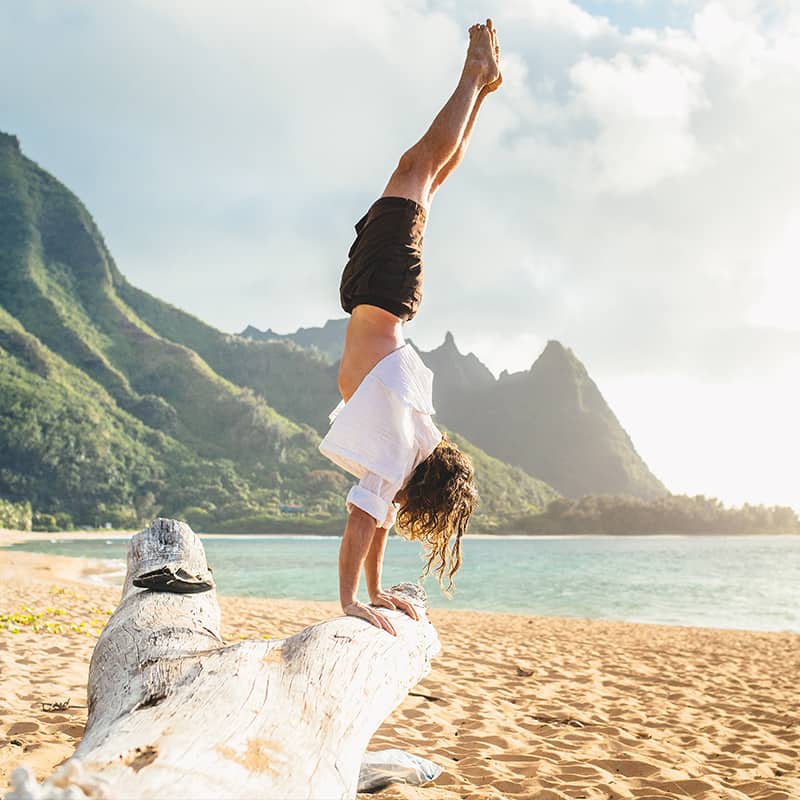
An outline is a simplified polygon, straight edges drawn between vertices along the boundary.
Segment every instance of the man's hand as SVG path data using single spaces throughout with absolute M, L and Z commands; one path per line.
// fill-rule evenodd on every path
M 398 609 L 413 619 L 419 622 L 419 617 L 416 609 L 411 602 L 400 596 L 394 595 L 380 589 L 370 596 L 372 605 L 392 609 Z
M 360 618 L 369 622 L 373 625 L 384 630 L 391 635 L 396 636 L 396 632 L 394 628 L 386 617 L 368 606 L 357 601 L 351 603 L 343 606 L 343 610 L 346 615 Z

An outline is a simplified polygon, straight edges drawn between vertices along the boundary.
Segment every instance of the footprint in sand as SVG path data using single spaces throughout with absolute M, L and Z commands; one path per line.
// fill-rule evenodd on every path
M 591 762 L 596 766 L 609 772 L 609 773 L 621 775 L 625 777 L 646 777 L 659 771 L 660 767 L 643 761 L 622 759 L 608 759 Z
M 30 733 L 33 733 L 39 730 L 39 724 L 35 722 L 20 722 L 12 725 L 8 730 L 6 734 L 7 736 L 11 736 Z
M 525 789 L 518 783 L 506 780 L 495 780 L 492 784 L 493 788 L 504 794 L 504 796 L 513 797 L 522 794 Z M 526 797 L 529 796 L 526 792 Z
M 71 737 L 77 739 L 81 738 L 84 734 L 85 726 L 77 724 L 63 724 L 58 726 L 57 730 L 61 733 L 66 734 Z
M 603 773 L 607 773 L 610 771 L 598 766 L 586 766 L 572 762 L 560 764 L 560 775 L 564 781 L 577 781 L 586 779 L 603 777 Z

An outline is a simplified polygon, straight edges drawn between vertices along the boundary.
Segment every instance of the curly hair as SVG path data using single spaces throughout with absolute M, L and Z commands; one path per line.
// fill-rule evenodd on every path
M 461 539 L 467 528 L 471 516 L 477 504 L 478 496 L 474 481 L 474 469 L 471 459 L 445 436 L 433 452 L 417 466 L 399 496 L 399 509 L 397 519 L 397 531 L 407 538 L 422 542 L 427 560 L 422 575 L 427 575 L 433 570 L 444 593 L 449 596 L 453 588 L 453 576 L 461 565 Z M 452 546 L 448 549 L 451 536 L 455 536 Z M 443 584 L 446 575 L 448 586 Z

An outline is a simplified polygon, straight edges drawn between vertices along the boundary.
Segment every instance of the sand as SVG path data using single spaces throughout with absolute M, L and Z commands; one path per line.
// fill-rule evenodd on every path
M 414 798 L 433 800 L 608 798 L 750 798 L 756 800 L 800 799 L 800 736 L 798 692 L 800 677 L 800 635 L 784 633 L 760 633 L 454 611 L 431 611 L 444 648 L 433 669 L 378 730 L 369 748 L 398 747 L 430 758 L 444 767 L 444 774 L 426 787 L 394 786 L 375 796 L 387 799 Z M 102 562 L 0 550 L 0 617 L 19 614 L 0 628 L 0 792 L 5 791 L 11 769 L 23 762 L 41 778 L 71 754 L 81 736 L 86 717 L 85 685 L 91 653 L 99 631 L 118 600 L 119 590 L 89 583 L 93 576 L 108 569 Z M 226 640 L 265 635 L 281 638 L 339 612 L 334 604 L 222 597 L 220 601 Z M 68 708 L 47 711 L 44 703 L 68 703 Z M 12 538 L 0 532 L 0 545 Z

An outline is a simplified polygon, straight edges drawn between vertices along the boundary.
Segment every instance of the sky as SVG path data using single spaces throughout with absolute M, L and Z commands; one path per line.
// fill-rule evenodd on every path
M 425 301 L 406 334 L 425 350 L 437 346 L 451 330 L 461 351 L 474 353 L 496 373 L 528 369 L 549 339 L 558 339 L 582 360 L 649 467 L 673 492 L 712 495 L 736 506 L 744 502 L 800 506 L 800 314 L 800 158 L 800 5 L 792 0 L 501 0 L 485 5 L 470 0 L 256 1 L 73 0 L 67 4 L 34 1 L 0 4 L 0 129 L 18 135 L 25 153 L 73 189 L 94 216 L 121 271 L 136 285 L 231 333 L 250 325 L 287 332 L 340 316 L 338 283 L 356 221 L 381 191 L 400 154 L 420 136 L 458 81 L 469 25 L 491 14 L 500 34 L 504 86 L 485 102 L 465 162 L 435 197 L 425 238 Z

